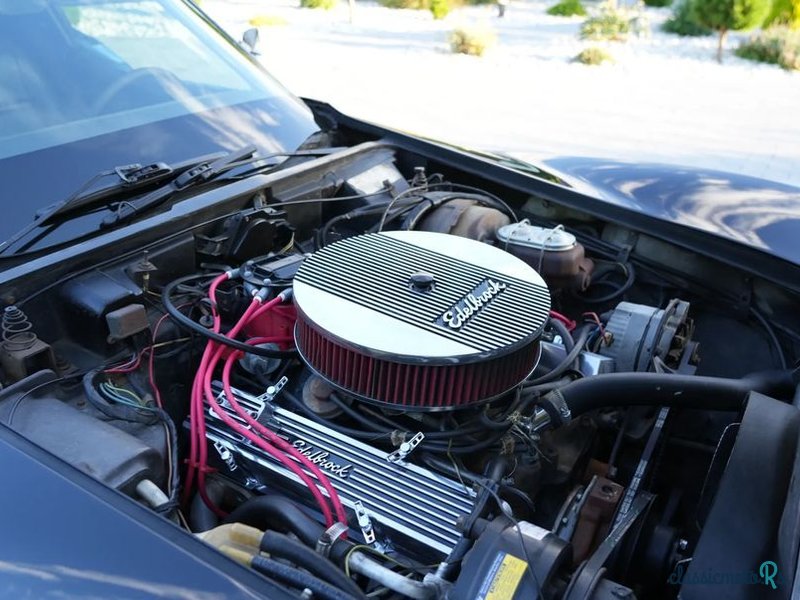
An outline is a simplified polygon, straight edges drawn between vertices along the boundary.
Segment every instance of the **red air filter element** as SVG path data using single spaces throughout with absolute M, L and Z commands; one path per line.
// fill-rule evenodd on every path
M 375 358 L 347 348 L 316 331 L 303 321 L 297 327 L 297 341 L 307 362 L 315 365 L 316 372 L 330 382 L 354 395 L 369 399 L 380 399 L 384 402 L 404 408 L 431 410 L 456 408 L 472 405 L 506 392 L 529 374 L 538 359 L 539 343 L 530 344 L 506 356 L 481 362 L 456 365 L 433 365 L 407 364 Z
M 529 375 L 539 359 L 539 339 L 550 309 L 549 291 L 539 275 L 528 265 L 507 253 L 477 241 L 443 234 L 423 232 L 392 232 L 351 237 L 326 247 L 306 260 L 295 277 L 294 288 L 298 318 L 295 335 L 298 350 L 309 367 L 330 383 L 363 400 L 406 410 L 445 410 L 477 405 L 510 391 Z

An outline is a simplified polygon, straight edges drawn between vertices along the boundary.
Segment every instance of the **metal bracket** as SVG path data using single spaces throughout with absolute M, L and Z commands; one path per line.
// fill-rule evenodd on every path
M 423 432 L 417 432 L 411 439 L 402 443 L 398 449 L 391 453 L 386 457 L 387 461 L 394 464 L 399 464 L 416 448 L 421 444 L 425 437 Z
M 273 385 L 269 386 L 265 392 L 265 393 L 258 397 L 266 403 L 272 402 L 286 385 L 288 382 L 288 378 L 284 375 L 280 380 Z
M 135 184 L 141 181 L 152 179 L 170 174 L 173 170 L 167 163 L 159 162 L 143 166 L 140 164 L 133 164 L 115 167 L 114 170 L 118 177 L 126 184 Z
M 596 474 L 585 487 L 581 487 L 575 492 L 562 509 L 557 518 L 554 533 L 567 542 L 571 541 L 583 508 L 586 503 L 588 498 L 598 479 Z
M 361 531 L 365 544 L 372 545 L 376 542 L 376 536 L 370 515 L 360 500 L 359 500 L 354 503 L 354 509 L 358 525 Z
M 238 466 L 231 450 L 221 443 L 215 440 L 214 445 L 215 449 L 219 455 L 221 460 L 225 463 L 229 471 L 232 472 L 236 470 Z
M 613 552 L 617 548 L 636 521 L 645 516 L 654 496 L 646 492 L 641 492 L 633 501 L 628 512 L 617 522 L 591 556 L 579 568 L 573 576 L 564 596 L 565 600 L 580 600 L 588 597 L 596 584 L 602 569 Z
M 234 410 L 224 391 L 221 390 L 217 395 L 216 398 L 220 406 L 224 409 Z M 258 410 L 250 410 L 244 409 L 253 419 L 258 420 L 264 410 L 265 404 Z M 211 408 L 208 408 L 207 411 L 209 415 L 216 419 L 219 418 Z M 246 423 L 241 423 L 242 427 L 252 430 L 252 426 Z M 251 444 L 250 440 L 243 438 L 242 443 Z

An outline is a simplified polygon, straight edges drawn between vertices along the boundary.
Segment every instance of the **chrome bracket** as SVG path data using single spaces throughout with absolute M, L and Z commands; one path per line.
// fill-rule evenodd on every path
M 425 438 L 424 433 L 418 431 L 410 440 L 402 442 L 398 449 L 389 454 L 386 458 L 388 462 L 396 464 L 400 463 L 420 445 Z
M 372 545 L 376 542 L 376 537 L 371 518 L 367 510 L 364 506 L 362 502 L 359 500 L 354 503 L 354 509 L 358 525 L 361 531 L 365 544 Z

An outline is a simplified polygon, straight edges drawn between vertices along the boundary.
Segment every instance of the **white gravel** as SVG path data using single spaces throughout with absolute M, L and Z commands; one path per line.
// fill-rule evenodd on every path
M 355 23 L 349 24 L 346 0 L 333 11 L 298 9 L 296 2 L 284 0 L 205 0 L 202 7 L 238 39 L 253 15 L 283 16 L 288 25 L 263 28 L 261 49 L 264 66 L 298 95 L 325 100 L 347 113 L 388 126 L 471 147 L 506 151 L 532 160 L 567 155 L 686 164 L 737 172 L 800 185 L 800 74 L 736 58 L 731 51 L 742 36 L 731 36 L 723 66 L 714 61 L 716 38 L 683 38 L 660 32 L 659 25 L 669 16 L 669 9 L 646 9 L 653 36 L 605 45 L 617 63 L 592 68 L 569 61 L 589 44 L 576 37 L 582 19 L 550 17 L 544 11 L 553 1 L 512 1 L 503 20 L 495 17 L 495 6 L 469 7 L 454 11 L 444 21 L 434 21 L 426 11 L 388 10 L 372 2 L 356 2 Z M 456 26 L 473 23 L 487 24 L 497 31 L 498 46 L 481 58 L 455 55 L 448 52 L 447 36 Z

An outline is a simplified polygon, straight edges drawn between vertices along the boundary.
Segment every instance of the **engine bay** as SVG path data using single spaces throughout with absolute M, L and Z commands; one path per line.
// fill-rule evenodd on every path
M 792 405 L 799 403 L 797 368 L 800 323 L 795 292 L 742 269 L 670 242 L 386 144 L 366 143 L 338 155 L 299 159 L 286 170 L 208 191 L 217 198 L 104 256 L 92 253 L 5 285 L 2 324 L 0 422 L 67 462 L 303 598 L 650 598 L 701 597 L 705 590 L 677 584 L 674 576 L 713 564 L 726 525 L 716 512 L 728 495 L 768 486 L 769 478 L 734 482 L 732 473 L 757 418 L 772 414 L 790 436 L 798 428 Z M 795 467 L 793 455 L 768 468 L 786 489 Z M 740 558 L 753 569 L 767 559 L 783 565 L 763 544 Z M 783 504 L 763 508 L 772 524 L 787 519 Z

